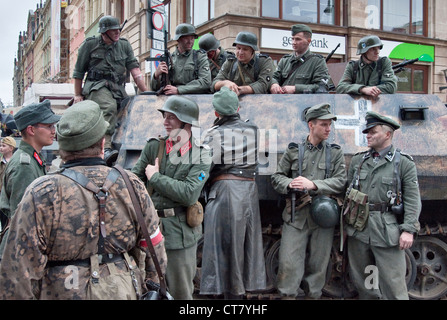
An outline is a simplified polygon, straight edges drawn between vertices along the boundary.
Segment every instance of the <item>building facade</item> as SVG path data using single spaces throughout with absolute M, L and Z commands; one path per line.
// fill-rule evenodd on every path
M 314 32 L 311 50 L 326 56 L 337 47 L 329 63 L 331 75 L 337 84 L 347 62 L 359 59 L 356 53 L 358 40 L 366 35 L 375 34 L 385 43 L 381 55 L 387 55 L 395 64 L 412 59 L 419 58 L 418 62 L 408 66 L 399 74 L 398 93 L 437 94 L 445 103 L 447 94 L 439 89 L 446 84 L 447 54 L 447 8 L 443 0 L 250 0 L 243 1 L 235 0 L 218 1 L 214 0 L 173 0 L 169 1 L 155 0 L 73 0 L 69 1 L 47 0 L 41 11 L 55 1 L 62 2 L 60 10 L 61 30 L 66 29 L 66 57 L 61 53 L 61 70 L 67 71 L 65 77 L 59 75 L 58 82 L 73 82 L 72 75 L 79 47 L 86 38 L 97 35 L 99 19 L 106 14 L 118 17 L 121 23 L 126 23 L 121 35 L 130 41 L 148 84 L 154 64 L 146 62 L 146 58 L 157 55 L 163 48 L 160 32 L 153 33 L 154 25 L 152 19 L 154 10 L 163 13 L 162 23 L 172 39 L 177 25 L 186 22 L 194 25 L 199 36 L 211 32 L 220 40 L 223 49 L 232 51 L 235 38 L 240 31 L 249 31 L 258 35 L 260 51 L 270 55 L 276 63 L 283 55 L 292 52 L 290 28 L 294 23 L 307 23 Z M 23 81 L 26 86 L 30 68 L 40 70 L 34 64 L 43 65 L 43 75 L 37 78 L 35 73 L 34 82 L 49 79 L 47 65 L 55 62 L 48 60 L 48 41 L 53 41 L 43 35 L 41 42 L 36 41 L 32 51 L 24 51 L 25 58 L 18 62 L 17 83 Z M 39 20 L 44 26 L 49 24 L 47 15 L 41 15 Z M 168 48 L 173 52 L 176 42 L 168 41 Z M 37 39 L 43 30 L 37 27 Z M 62 61 L 66 61 L 64 69 Z

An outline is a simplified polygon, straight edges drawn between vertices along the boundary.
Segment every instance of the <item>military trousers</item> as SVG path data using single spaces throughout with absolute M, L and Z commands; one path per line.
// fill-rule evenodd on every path
M 359 294 L 359 299 L 376 299 L 407 300 L 409 299 L 405 276 L 406 272 L 406 267 L 405 250 L 400 250 L 398 246 L 390 247 L 375 247 L 358 240 L 353 237 L 348 237 L 348 252 L 350 276 Z
M 193 300 L 194 285 L 193 280 L 196 273 L 197 263 L 196 259 L 197 243 L 189 248 L 181 249 L 174 249 L 166 250 L 167 256 L 166 280 L 169 291 L 175 300 Z
M 278 290 L 282 296 L 294 298 L 299 294 L 301 282 L 303 281 L 303 287 L 307 297 L 315 299 L 320 299 L 326 280 L 326 274 L 333 242 L 334 228 L 322 228 L 318 227 L 311 229 L 306 221 L 303 229 L 297 229 L 286 222 L 283 225 L 280 249 L 279 252 L 279 266 L 277 278 L 278 286 Z
M 117 102 L 112 93 L 107 87 L 103 87 L 98 90 L 94 90 L 90 92 L 86 98 L 89 100 L 95 101 L 99 105 L 102 112 L 105 120 L 109 123 L 109 127 L 107 128 L 105 140 L 105 148 L 112 148 L 111 143 L 111 136 L 114 134 L 117 121 Z

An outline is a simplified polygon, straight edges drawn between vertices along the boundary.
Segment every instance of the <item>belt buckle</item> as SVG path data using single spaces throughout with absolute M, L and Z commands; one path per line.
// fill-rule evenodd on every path
M 167 209 L 157 210 L 158 215 L 163 218 L 175 216 L 175 213 L 174 208 L 171 208 Z

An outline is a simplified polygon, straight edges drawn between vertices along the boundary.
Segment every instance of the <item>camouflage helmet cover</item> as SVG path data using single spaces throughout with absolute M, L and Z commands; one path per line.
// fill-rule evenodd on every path
M 185 23 L 181 23 L 183 24 L 180 24 L 176 27 L 175 32 L 174 40 L 178 40 L 180 37 L 185 36 L 192 35 L 196 38 L 198 38 L 198 36 L 196 33 L 195 28 L 193 25 Z
M 107 32 L 108 30 L 112 30 L 121 29 L 121 27 L 118 19 L 112 16 L 104 16 L 99 20 L 99 24 L 98 33 L 102 33 L 100 34 Z
M 214 35 L 210 33 L 203 35 L 199 40 L 199 44 L 198 42 L 200 49 L 201 49 L 207 52 L 218 49 L 220 45 L 220 41 L 216 39 Z
M 311 211 L 311 216 L 315 223 L 321 227 L 326 228 L 330 228 L 335 226 L 339 222 L 340 216 L 340 209 L 338 205 L 336 200 L 330 197 L 324 195 L 320 195 L 312 198 Z
M 188 98 L 183 97 L 179 96 L 172 96 L 167 99 L 162 108 L 157 110 L 164 114 L 164 112 L 169 112 L 175 115 L 182 122 L 190 124 L 195 127 L 199 127 L 198 122 L 199 124 L 199 107 L 196 102 Z
M 363 54 L 367 52 L 370 48 L 377 47 L 383 48 L 383 44 L 379 37 L 374 35 L 370 35 L 364 37 L 359 40 L 357 48 L 357 55 Z
M 243 31 L 238 33 L 235 40 L 232 46 L 236 46 L 237 44 L 251 47 L 255 51 L 259 50 L 258 46 L 257 45 L 258 40 L 256 35 L 254 33 L 248 32 Z

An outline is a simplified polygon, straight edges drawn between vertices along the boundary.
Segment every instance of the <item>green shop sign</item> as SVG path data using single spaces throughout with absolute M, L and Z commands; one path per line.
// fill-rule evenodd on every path
M 422 45 L 383 40 L 384 47 L 383 48 L 380 55 L 383 56 L 387 56 L 391 59 L 405 60 L 409 60 L 419 58 L 419 61 L 424 62 L 434 62 L 434 46 Z

